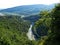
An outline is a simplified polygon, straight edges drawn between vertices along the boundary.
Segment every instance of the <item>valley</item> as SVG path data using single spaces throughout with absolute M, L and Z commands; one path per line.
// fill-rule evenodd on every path
M 60 15 L 59 17 L 60 13 L 60 4 L 56 4 L 55 6 L 55 4 L 47 5 L 39 4 L 35 4 L 37 5 L 27 5 L 19 6 L 11 8 L 0 10 L 0 45 L 60 45 L 60 44 L 58 40 L 60 36 L 59 37 L 60 33 L 58 32 L 60 29 L 59 27 L 60 21 Z M 56 44 L 53 43 L 54 41 L 55 43 Z M 57 30 L 58 28 L 58 31 Z

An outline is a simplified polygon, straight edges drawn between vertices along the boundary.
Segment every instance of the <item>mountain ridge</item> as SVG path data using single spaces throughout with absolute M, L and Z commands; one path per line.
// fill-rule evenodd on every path
M 0 10 L 0 12 L 4 12 L 13 13 L 17 13 L 23 15 L 32 15 L 30 14 L 34 15 L 37 14 L 42 10 L 49 10 L 53 8 L 54 8 L 54 4 L 50 5 L 37 4 L 35 5 L 27 5 L 19 6 L 11 8 Z

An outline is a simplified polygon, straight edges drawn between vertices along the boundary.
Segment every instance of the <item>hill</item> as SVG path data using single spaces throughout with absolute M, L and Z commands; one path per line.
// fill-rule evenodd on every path
M 18 16 L 0 16 L 0 45 L 35 45 L 30 41 L 29 41 L 26 35 L 26 34 L 28 31 L 30 23 L 26 21 L 25 21 Z
M 0 12 L 5 12 L 12 13 L 16 13 L 22 15 L 35 15 L 39 13 L 40 11 L 45 10 L 52 10 L 50 9 L 54 8 L 54 4 L 50 5 L 37 4 L 35 5 L 27 5 L 19 6 L 11 8 L 0 10 Z

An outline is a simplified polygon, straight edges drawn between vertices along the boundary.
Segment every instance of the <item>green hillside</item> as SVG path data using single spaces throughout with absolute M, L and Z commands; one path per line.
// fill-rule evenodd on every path
M 5 16 L 2 16 L 0 15 L 0 45 L 60 45 L 60 4 L 56 4 L 55 8 L 51 10 L 48 11 L 47 10 L 44 10 L 40 12 L 40 17 L 39 16 L 36 18 L 34 16 L 30 18 L 30 17 L 25 17 L 25 19 L 24 18 L 22 18 L 20 16 L 17 16 L 17 15 L 15 16 L 15 15 L 10 15 L 10 16 L 7 15 L 7 16 L 5 15 Z M 28 39 L 27 35 L 26 35 L 32 22 L 34 22 L 33 27 L 30 30 L 32 30 L 32 33 L 33 33 L 35 40 L 30 40 Z M 38 20 L 37 21 L 34 21 L 36 19 L 38 18 Z M 30 22 L 29 20 L 31 20 Z M 31 34 L 31 32 L 29 34 Z M 31 35 L 28 35 L 31 36 Z M 39 19 L 39 18 L 41 18 Z M 33 19 L 33 21 L 32 20 Z M 38 17 L 39 17 L 39 18 Z M 32 36 L 33 37 L 33 36 Z
M 29 28 L 30 23 L 26 21 L 25 21 L 18 16 L 0 16 L 0 45 L 35 45 L 30 41 L 29 41 L 26 35 L 27 32 Z
M 60 4 L 57 4 L 53 10 L 49 11 L 43 11 L 40 13 L 41 17 L 41 19 L 40 19 L 36 22 L 34 27 L 33 28 L 35 33 L 39 38 L 40 36 L 39 40 L 38 45 L 60 45 Z

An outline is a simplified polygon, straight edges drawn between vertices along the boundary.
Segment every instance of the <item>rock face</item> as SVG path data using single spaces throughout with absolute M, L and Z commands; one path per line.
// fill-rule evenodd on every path
M 34 35 L 32 31 L 32 26 L 34 25 L 31 24 L 27 34 L 28 39 L 31 40 L 35 40 L 35 39 Z

